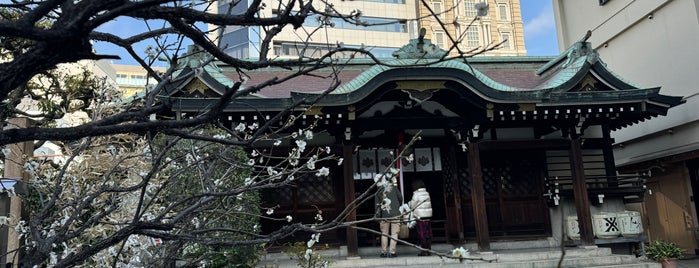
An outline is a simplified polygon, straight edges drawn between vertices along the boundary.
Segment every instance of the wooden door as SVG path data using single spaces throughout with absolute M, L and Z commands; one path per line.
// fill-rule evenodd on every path
M 647 186 L 652 194 L 646 193 L 644 206 L 646 216 L 644 220 L 650 240 L 660 239 L 677 243 L 679 245 L 688 252 L 694 252 L 696 244 L 693 227 L 693 219 L 690 213 L 689 204 L 689 200 L 686 193 L 687 186 L 684 180 L 685 178 L 676 173 L 669 173 L 665 175 L 658 176 L 658 180 L 648 182 Z
M 543 197 L 543 180 L 545 173 L 544 158 L 542 152 L 514 151 L 488 151 L 481 154 L 481 159 L 489 233 L 491 237 L 522 236 L 537 236 L 550 234 L 550 223 L 547 206 Z M 464 216 L 472 215 L 472 207 L 470 203 L 470 198 L 461 198 L 464 205 Z M 465 229 L 473 230 L 469 224 L 474 224 L 465 220 Z M 470 189 L 470 184 L 464 183 L 465 188 Z

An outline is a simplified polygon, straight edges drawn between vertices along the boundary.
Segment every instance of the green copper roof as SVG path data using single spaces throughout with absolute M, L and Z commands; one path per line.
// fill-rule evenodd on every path
M 473 68 L 468 64 L 461 61 L 454 60 L 431 63 L 435 60 L 408 60 L 398 59 L 386 61 L 386 65 L 376 65 L 367 70 L 350 82 L 343 85 L 330 94 L 347 94 L 355 91 L 363 86 L 379 74 L 392 69 L 409 68 L 446 68 L 464 71 L 472 75 L 485 84 L 494 89 L 505 91 L 523 91 L 524 89 L 504 85 L 493 80 L 479 71 Z

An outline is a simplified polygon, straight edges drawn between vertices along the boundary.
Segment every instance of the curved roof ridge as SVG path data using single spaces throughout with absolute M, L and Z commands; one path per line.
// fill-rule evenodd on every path
M 484 84 L 496 90 L 505 92 L 526 91 L 535 90 L 536 88 L 531 89 L 509 86 L 496 81 L 469 64 L 458 60 L 451 60 L 439 61 L 432 63 L 427 60 L 401 59 L 387 61 L 385 65 L 375 65 L 363 72 L 358 76 L 336 89 L 330 94 L 346 94 L 354 92 L 366 84 L 380 73 L 393 69 L 419 67 L 422 68 L 448 68 L 460 70 L 470 74 Z

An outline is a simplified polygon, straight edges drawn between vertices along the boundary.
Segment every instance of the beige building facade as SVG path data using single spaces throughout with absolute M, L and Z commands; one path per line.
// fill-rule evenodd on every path
M 460 1 L 448 0 L 429 0 L 431 11 L 420 3 L 418 10 L 419 23 L 417 28 L 425 28 L 432 43 L 445 49 L 449 49 L 453 46 L 452 38 L 458 40 L 461 36 L 459 47 L 462 51 L 471 51 L 494 46 L 503 42 L 498 48 L 484 53 L 485 56 L 526 56 L 526 51 L 524 43 L 523 24 L 519 0 L 464 0 Z M 483 3 L 488 5 L 487 15 L 474 20 L 477 15 L 476 4 Z M 449 38 L 446 33 L 453 37 Z M 437 17 L 433 16 L 433 12 Z
M 368 0 L 364 1 L 340 1 L 332 2 L 333 8 L 344 14 L 361 11 L 360 21 L 374 26 L 358 26 L 335 18 L 324 21 L 327 27 L 321 27 L 321 18 L 309 17 L 301 29 L 286 28 L 274 38 L 273 47 L 269 54 L 268 58 L 290 58 L 300 56 L 318 56 L 339 45 L 352 48 L 368 48 L 377 58 L 392 58 L 391 53 L 397 50 L 410 39 L 417 38 L 419 29 L 424 27 L 427 31 L 426 37 L 436 44 L 446 49 L 452 44 L 435 18 L 426 15 L 429 13 L 420 0 Z M 475 4 L 484 0 L 455 1 L 451 0 L 436 0 L 430 2 L 431 8 L 441 10 L 439 15 L 452 36 L 465 35 L 461 49 L 465 51 L 477 48 L 481 48 L 507 40 L 502 47 L 485 54 L 491 56 L 522 56 L 526 54 L 519 0 L 487 0 L 489 7 L 488 15 L 476 21 L 472 27 L 467 27 L 476 15 Z M 266 36 L 260 27 L 228 27 L 211 32 L 209 37 L 223 48 L 227 54 L 240 58 L 259 58 L 260 41 Z M 232 0 L 222 0 L 208 11 L 215 13 L 228 13 L 235 14 L 244 12 L 247 7 L 244 0 L 230 8 Z M 263 17 L 273 17 L 280 11 L 273 8 L 266 8 L 260 11 Z M 263 0 L 269 2 L 266 7 L 275 6 L 271 0 Z M 320 10 L 324 10 L 326 6 L 316 6 Z M 363 57 L 361 54 L 353 57 Z
M 122 92 L 124 98 L 127 98 L 144 91 L 148 85 L 156 85 L 157 81 L 148 75 L 148 72 L 143 67 L 136 65 L 131 65 L 109 64 L 114 73 L 107 75 L 113 78 L 119 88 Z M 165 72 L 165 68 L 159 67 L 153 67 L 156 72 Z
M 699 74 L 699 51 L 695 48 L 699 41 L 699 0 L 642 0 L 579 1 L 553 0 L 559 47 L 564 48 L 578 40 L 589 30 L 593 33 L 588 40 L 605 60 L 606 64 L 621 76 L 636 82 L 645 87 L 661 86 L 661 93 L 669 95 L 684 96 L 686 103 L 670 109 L 667 116 L 644 122 L 614 132 L 615 146 L 614 153 L 618 170 L 622 172 L 651 171 L 651 176 L 647 183 L 648 191 L 643 206 L 635 208 L 645 213 L 644 222 L 649 239 L 663 239 L 678 243 L 689 253 L 694 253 L 697 248 L 697 216 L 696 195 L 699 191 Z

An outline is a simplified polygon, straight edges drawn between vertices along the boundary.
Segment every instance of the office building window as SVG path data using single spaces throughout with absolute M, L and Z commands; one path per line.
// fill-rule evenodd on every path
M 466 29 L 466 43 L 467 47 L 477 47 L 480 45 L 480 41 L 478 32 L 478 28 L 474 25 L 472 25 Z
M 464 3 L 465 11 L 464 16 L 465 14 L 466 18 L 470 19 L 477 16 L 477 11 L 475 7 L 476 1 L 477 0 L 464 0 L 463 3 Z
M 499 4 L 501 5 L 498 5 L 499 17 L 500 20 L 508 20 L 508 9 L 507 5 L 503 4 Z
M 443 49 L 445 49 L 445 33 L 442 31 L 433 31 L 433 40 L 435 45 Z
M 491 35 L 490 29 L 490 25 L 486 24 L 484 24 L 483 27 L 483 36 L 484 44 L 490 44 L 492 40 Z
M 407 32 L 406 20 L 401 20 L 384 18 L 368 17 L 362 17 L 360 20 L 368 25 L 368 26 L 354 24 L 346 21 L 340 18 L 331 18 L 323 25 L 332 25 L 331 28 L 342 29 L 352 29 L 370 31 L 397 32 Z M 320 17 L 316 15 L 317 16 L 310 16 L 304 21 L 304 26 L 309 27 L 317 27 L 321 25 L 321 21 Z
M 442 2 L 432 2 L 432 10 L 436 16 L 440 18 L 440 19 L 444 18 L 444 15 L 442 13 L 444 12 L 442 6 Z
M 503 41 L 502 45 L 500 46 L 504 49 L 509 49 L 513 48 L 511 46 L 510 37 L 510 33 L 502 33 L 501 36 L 501 41 Z

